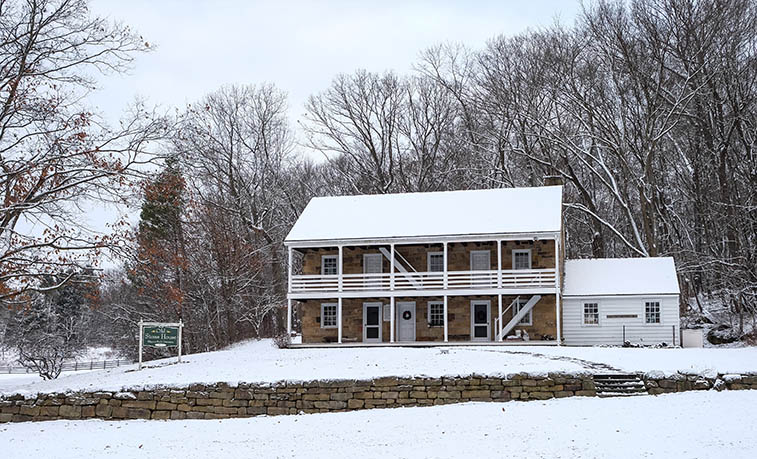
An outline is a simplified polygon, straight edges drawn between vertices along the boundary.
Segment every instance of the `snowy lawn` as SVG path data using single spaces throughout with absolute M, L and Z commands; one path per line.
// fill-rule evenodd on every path
M 60 458 L 105 457 L 132 458 L 157 457 L 222 457 L 226 458 L 319 457 L 487 457 L 550 457 L 572 458 L 705 457 L 754 458 L 757 441 L 757 424 L 753 422 L 753 409 L 757 404 L 757 391 L 707 391 L 642 397 L 601 399 L 577 397 L 539 402 L 477 403 L 422 408 L 404 408 L 361 411 L 342 413 L 268 417 L 214 421 L 57 421 L 0 425 L 0 450 L 5 458 L 55 457 Z
M 7 393 L 59 392 L 73 390 L 116 390 L 163 385 L 179 387 L 195 383 L 227 382 L 233 384 L 240 382 L 274 382 L 284 380 L 298 381 L 322 379 L 364 379 L 383 376 L 451 376 L 476 374 L 498 376 L 521 372 L 540 374 L 551 372 L 605 372 L 614 370 L 633 371 L 661 371 L 667 373 L 716 371 L 721 373 L 757 371 L 757 348 L 727 349 L 640 349 L 602 348 L 470 346 L 425 348 L 406 348 L 278 349 L 272 346 L 270 339 L 243 343 L 226 350 L 185 356 L 183 363 L 177 365 L 175 358 L 150 362 L 145 370 L 135 371 L 136 365 L 81 374 L 62 374 L 57 380 L 36 382 L 32 384 L 0 384 L 0 391 Z

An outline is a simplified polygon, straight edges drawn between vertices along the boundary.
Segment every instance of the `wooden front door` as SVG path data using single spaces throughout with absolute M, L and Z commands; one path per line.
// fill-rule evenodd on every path
M 397 302 L 398 341 L 415 341 L 416 337 L 416 306 L 415 302 Z

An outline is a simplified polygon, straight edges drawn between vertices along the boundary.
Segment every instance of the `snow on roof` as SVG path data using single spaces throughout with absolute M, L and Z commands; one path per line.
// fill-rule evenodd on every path
M 674 261 L 672 257 L 657 257 L 653 258 L 584 259 L 566 260 L 565 265 L 565 281 L 563 293 L 566 296 L 636 295 L 671 294 L 680 294 Z
M 300 241 L 397 238 L 423 236 L 442 236 L 515 233 L 559 232 L 561 227 L 562 186 L 545 186 L 529 188 L 513 188 L 417 193 L 328 197 L 312 198 L 286 238 L 287 242 Z

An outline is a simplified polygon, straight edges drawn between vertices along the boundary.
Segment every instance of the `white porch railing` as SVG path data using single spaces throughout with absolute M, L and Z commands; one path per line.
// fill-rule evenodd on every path
M 345 274 L 341 275 L 343 292 L 366 291 L 399 291 L 422 290 L 444 290 L 444 272 L 415 272 L 401 273 L 394 273 L 394 289 L 391 288 L 391 273 L 367 274 Z M 514 288 L 554 288 L 556 283 L 555 268 L 545 269 L 513 270 L 501 270 L 501 288 L 505 289 Z M 497 270 L 486 271 L 448 271 L 447 290 L 496 289 L 500 285 Z M 339 275 L 292 275 L 290 292 L 295 293 L 322 292 L 339 292 Z

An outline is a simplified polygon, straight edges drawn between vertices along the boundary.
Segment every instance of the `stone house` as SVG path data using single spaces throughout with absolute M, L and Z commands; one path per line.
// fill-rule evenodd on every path
M 561 309 L 565 253 L 561 185 L 540 187 L 314 198 L 310 201 L 285 240 L 289 255 L 287 327 L 291 335 L 293 320 L 300 320 L 303 345 L 423 343 L 524 343 L 559 344 L 563 342 L 563 313 Z

